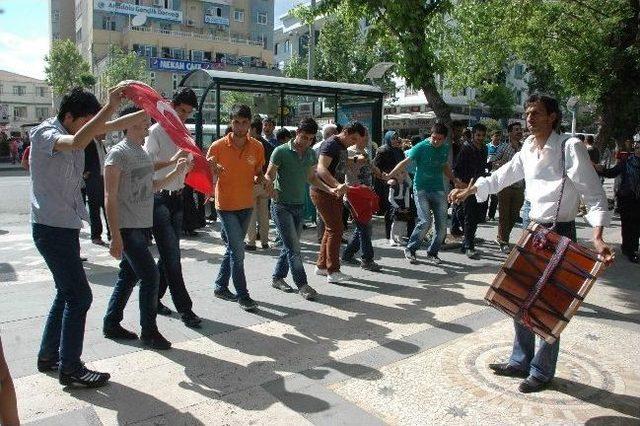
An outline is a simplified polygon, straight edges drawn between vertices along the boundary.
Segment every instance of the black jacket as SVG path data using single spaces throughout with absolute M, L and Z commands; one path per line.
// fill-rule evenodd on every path
M 487 164 L 488 154 L 486 146 L 478 148 L 471 142 L 465 142 L 460 149 L 453 171 L 455 176 L 463 182 L 468 184 L 471 179 L 477 180 L 480 177 L 488 175 L 487 168 Z

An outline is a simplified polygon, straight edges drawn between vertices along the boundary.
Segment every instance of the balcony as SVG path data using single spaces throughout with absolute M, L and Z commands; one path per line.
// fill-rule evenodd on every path
M 241 45 L 259 46 L 263 47 L 263 42 L 247 39 L 228 36 L 219 36 L 201 32 L 195 30 L 193 31 L 187 31 L 165 30 L 157 28 L 143 27 L 128 27 L 123 30 L 125 35 L 132 31 L 152 34 L 165 35 L 173 37 L 196 39 L 207 41 L 211 41 Z

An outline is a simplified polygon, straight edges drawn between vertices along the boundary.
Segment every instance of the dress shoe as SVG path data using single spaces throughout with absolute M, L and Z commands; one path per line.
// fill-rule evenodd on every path
M 522 393 L 532 393 L 541 391 L 547 388 L 550 382 L 544 382 L 532 376 L 529 376 L 520 384 L 518 389 Z
M 502 376 L 515 377 L 519 377 L 526 378 L 528 375 L 528 373 L 511 365 L 504 363 L 497 363 L 495 364 L 488 364 L 489 368 L 493 371 L 495 375 Z

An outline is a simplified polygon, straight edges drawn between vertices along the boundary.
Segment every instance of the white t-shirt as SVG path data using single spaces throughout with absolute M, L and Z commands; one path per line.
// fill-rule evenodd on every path
M 143 147 L 153 162 L 164 161 L 170 160 L 177 152 L 178 148 L 172 141 L 162 127 L 157 123 L 152 125 L 149 131 L 149 135 Z M 161 189 L 172 191 L 179 190 L 184 187 L 184 179 L 186 175 L 186 171 L 179 175 L 169 181 Z M 154 172 L 154 181 L 158 181 L 166 177 L 175 167 L 171 165 Z

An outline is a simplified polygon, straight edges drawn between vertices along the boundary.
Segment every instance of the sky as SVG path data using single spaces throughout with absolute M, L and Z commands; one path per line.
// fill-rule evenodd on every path
M 48 53 L 49 45 L 48 0 L 0 0 L 0 8 L 3 12 L 0 16 L 0 69 L 40 79 L 44 79 L 44 56 Z M 309 3 L 309 0 L 275 0 L 274 3 L 276 27 L 280 25 L 278 18 L 293 6 L 302 3 Z

